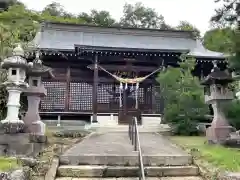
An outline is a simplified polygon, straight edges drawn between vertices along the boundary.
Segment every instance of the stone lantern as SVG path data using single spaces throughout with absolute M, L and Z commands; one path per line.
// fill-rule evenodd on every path
M 214 144 L 218 143 L 222 143 L 228 138 L 230 134 L 233 129 L 229 124 L 227 119 L 226 118 L 222 109 L 222 104 L 233 99 L 234 95 L 232 91 L 229 87 L 228 84 L 234 81 L 234 80 L 230 74 L 224 71 L 221 71 L 217 66 L 217 61 L 213 61 L 214 66 L 210 73 L 206 78 L 202 84 L 205 85 L 205 101 L 207 104 L 211 104 L 213 109 L 214 115 L 211 125 L 206 131 L 206 135 L 209 142 Z
M 18 45 L 13 51 L 13 55 L 3 60 L 4 61 L 0 64 L 2 68 L 7 70 L 7 81 L 3 83 L 5 85 L 8 92 L 7 113 L 7 117 L 3 120 L 1 122 L 6 131 L 6 133 L 15 133 L 19 132 L 23 129 L 24 125 L 23 121 L 19 119 L 20 97 L 20 95 L 22 92 L 28 85 L 25 81 L 26 76 L 27 62 L 25 58 L 24 57 L 24 52 L 20 45 Z
M 41 120 L 39 114 L 39 106 L 41 98 L 47 95 L 47 91 L 42 83 L 42 76 L 45 74 L 51 74 L 51 69 L 43 65 L 42 62 L 39 57 L 39 52 L 36 52 L 36 57 L 34 61 L 28 63 L 28 72 L 27 70 L 29 87 L 24 91 L 24 93 L 27 97 L 28 101 L 28 109 L 23 120 L 25 124 L 27 132 L 32 133 L 38 135 L 44 135 L 45 133 L 45 125 Z

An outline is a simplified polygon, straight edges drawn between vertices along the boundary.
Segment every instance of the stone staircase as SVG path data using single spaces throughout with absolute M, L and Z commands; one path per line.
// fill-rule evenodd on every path
M 93 124 L 87 129 L 92 130 L 100 133 L 107 132 L 128 132 L 128 125 L 105 125 Z M 170 133 L 171 130 L 169 126 L 165 124 L 151 125 L 152 124 L 148 125 L 139 125 L 138 128 L 139 132 L 142 133 L 147 133 L 152 132 L 159 133 L 165 135 L 170 135 L 171 131 Z
M 57 176 L 60 177 L 84 178 L 109 178 L 132 177 L 138 177 L 139 169 L 137 165 L 128 164 L 128 157 L 121 157 L 125 160 L 126 164 L 122 165 L 123 161 L 119 163 L 110 164 L 102 162 L 97 163 L 92 163 L 89 157 L 90 162 L 88 163 L 83 163 L 80 165 L 60 165 L 57 172 Z M 161 165 L 157 165 L 145 164 L 144 169 L 145 167 L 145 177 L 182 177 L 187 178 L 190 176 L 195 176 L 197 179 L 199 174 L 199 168 L 189 163 L 187 159 L 178 161 L 178 157 L 169 157 L 169 160 L 166 156 L 166 163 Z M 105 162 L 107 162 L 108 157 L 105 157 Z M 145 156 L 144 159 L 148 159 Z M 161 159 L 165 159 L 162 156 Z
M 135 179 L 139 176 L 138 159 L 137 152 L 133 151 L 133 148 L 128 139 L 126 133 L 107 133 L 97 137 L 93 137 L 72 148 L 60 157 L 60 165 L 57 172 L 57 179 L 60 180 L 64 177 L 68 180 L 88 179 L 98 178 L 96 179 L 115 178 L 128 178 Z M 179 148 L 172 144 L 162 136 L 143 133 L 141 135 L 141 139 L 143 155 L 143 161 L 146 179 L 153 178 L 167 179 L 167 177 L 175 180 L 200 180 L 198 167 L 192 164 L 192 157 L 188 154 L 184 152 Z M 109 142 L 105 142 L 107 138 Z

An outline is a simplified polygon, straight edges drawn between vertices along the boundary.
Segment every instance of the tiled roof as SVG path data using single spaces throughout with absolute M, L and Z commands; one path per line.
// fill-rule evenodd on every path
M 114 48 L 126 48 L 146 50 L 152 49 L 154 50 L 165 51 L 163 50 L 172 51 L 177 50 L 189 52 L 189 56 L 190 55 L 201 57 L 220 58 L 224 58 L 224 55 L 220 53 L 210 51 L 204 48 L 200 41 L 195 39 L 191 31 L 181 31 L 141 29 L 117 28 L 106 28 L 97 26 L 77 25 L 66 24 L 50 23 L 46 23 L 42 28 L 37 34 L 35 38 L 33 43 L 41 49 L 48 49 L 71 50 L 77 45 L 84 46 L 111 47 Z
M 189 56 L 200 57 L 200 58 L 203 57 L 201 58 L 206 57 L 216 57 L 225 59 L 224 58 L 226 57 L 223 53 L 211 51 L 205 48 L 200 41 L 201 40 L 196 40 L 195 47 L 191 49 L 191 50 L 188 54 Z

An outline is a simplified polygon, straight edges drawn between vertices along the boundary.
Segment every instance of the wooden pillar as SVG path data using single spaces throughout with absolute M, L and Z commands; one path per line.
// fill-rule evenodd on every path
M 97 67 L 98 63 L 98 56 L 96 53 L 94 61 L 94 75 L 93 84 L 92 99 L 92 109 L 93 113 L 92 122 L 94 123 L 98 122 L 97 119 L 97 111 L 98 107 L 97 106 L 97 97 L 98 89 L 97 91 L 98 85 L 98 65 Z
M 70 96 L 70 89 L 71 75 L 71 71 L 70 67 L 67 68 L 66 77 L 66 84 L 65 99 L 65 111 L 69 111 Z

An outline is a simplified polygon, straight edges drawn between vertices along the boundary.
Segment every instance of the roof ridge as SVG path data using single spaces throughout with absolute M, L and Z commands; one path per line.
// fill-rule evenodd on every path
M 103 26 L 90 24 L 86 24 L 82 23 L 83 24 L 69 23 L 55 22 L 47 21 L 43 21 L 42 24 L 43 28 L 50 28 L 50 27 L 54 29 L 57 27 L 60 29 L 67 29 L 71 30 L 71 28 L 77 30 L 77 28 L 93 28 L 106 29 L 111 30 L 109 29 L 114 29 L 119 31 L 123 30 L 124 31 L 132 31 L 134 30 L 139 32 L 152 33 L 175 33 L 180 35 L 181 34 L 183 38 L 192 37 L 190 38 L 195 39 L 194 32 L 194 31 L 183 30 L 165 29 L 147 28 L 141 28 L 129 27 L 115 26 L 111 26 L 107 27 Z

